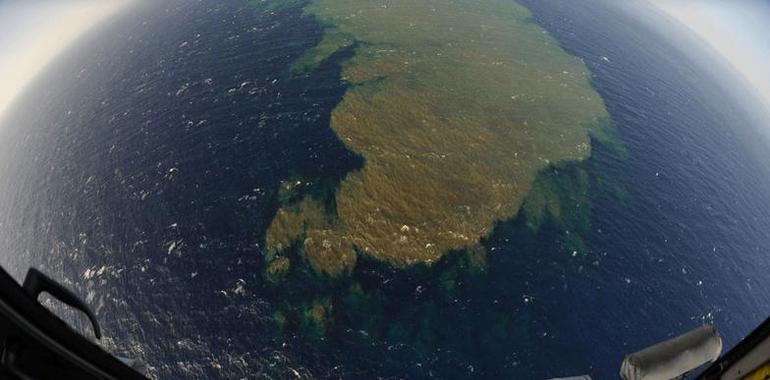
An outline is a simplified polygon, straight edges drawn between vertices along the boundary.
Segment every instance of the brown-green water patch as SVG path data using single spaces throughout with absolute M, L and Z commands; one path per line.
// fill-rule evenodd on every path
M 266 293 L 274 294 L 281 313 L 275 324 L 285 332 L 302 336 L 315 349 L 329 350 L 344 356 L 360 357 L 362 349 L 377 357 L 376 350 L 388 350 L 389 357 L 403 356 L 417 362 L 429 360 L 439 348 L 456 358 L 457 367 L 447 368 L 444 376 L 465 368 L 464 361 L 474 358 L 477 373 L 517 375 L 516 369 L 501 365 L 510 359 L 509 347 L 528 347 L 533 355 L 548 351 L 541 334 L 550 330 L 546 320 L 534 319 L 541 302 L 532 290 L 553 286 L 564 275 L 588 276 L 601 265 L 602 254 L 590 251 L 592 202 L 609 197 L 620 202 L 617 181 L 603 174 L 594 158 L 582 161 L 549 166 L 538 173 L 533 187 L 516 217 L 496 223 L 489 236 L 481 240 L 478 251 L 467 249 L 448 252 L 433 264 L 420 263 L 406 268 L 397 267 L 363 254 L 349 275 L 331 278 L 314 270 L 309 262 L 299 260 L 282 282 L 273 283 Z M 324 305 L 323 322 L 308 317 L 317 299 Z M 620 153 L 602 145 L 605 158 L 620 159 Z
M 334 110 L 330 124 L 346 147 L 366 159 L 363 169 L 348 174 L 336 190 L 331 205 L 306 199 L 289 202 L 281 209 L 267 233 L 268 255 L 277 255 L 293 241 L 317 271 L 334 276 L 350 271 L 362 254 L 401 268 L 438 261 L 446 252 L 477 250 L 482 239 L 489 234 L 496 222 L 516 216 L 533 186 L 543 193 L 539 202 L 555 208 L 547 189 L 535 181 L 538 172 L 549 167 L 590 157 L 589 134 L 603 135 L 607 115 L 600 97 L 591 89 L 589 72 L 580 60 L 564 52 L 553 38 L 531 21 L 531 15 L 524 7 L 509 1 L 472 2 L 452 1 L 388 1 L 316 0 L 304 9 L 328 28 L 323 40 L 294 64 L 295 72 L 311 70 L 341 48 L 355 46 L 355 54 L 345 63 L 342 75 L 351 85 L 342 102 Z M 540 210 L 535 204 L 528 212 Z
M 450 98 L 457 87 L 449 80 L 469 80 L 444 75 L 436 85 L 411 80 L 390 60 L 368 69 L 351 69 L 355 64 L 378 58 L 368 50 L 377 44 L 355 37 L 337 45 L 357 54 L 348 58 L 342 76 L 350 83 L 344 100 L 333 113 L 332 126 L 337 137 L 351 150 L 365 159 L 365 165 L 330 179 L 305 172 L 282 176 L 286 180 L 271 198 L 281 206 L 267 235 L 264 275 L 269 279 L 260 293 L 277 309 L 273 315 L 280 342 L 288 342 L 291 352 L 307 352 L 307 365 L 318 359 L 329 365 L 328 357 L 338 355 L 348 377 L 356 377 L 356 369 L 364 368 L 381 376 L 410 377 L 410 368 L 417 363 L 429 364 L 441 350 L 441 364 L 431 367 L 438 377 L 458 376 L 473 363 L 477 374 L 494 374 L 499 377 L 519 378 L 509 364 L 513 361 L 526 361 L 525 354 L 510 356 L 513 350 L 526 346 L 531 355 L 557 352 L 544 349 L 541 333 L 548 328 L 536 299 L 521 298 L 534 288 L 543 289 L 555 285 L 565 273 L 578 272 L 588 275 L 602 257 L 580 247 L 590 247 L 590 205 L 596 194 L 616 185 L 611 180 L 596 175 L 593 158 L 597 145 L 613 146 L 612 129 L 604 116 L 574 124 L 576 135 L 587 142 L 582 153 L 559 160 L 546 157 L 532 167 L 523 160 L 509 169 L 531 168 L 529 189 L 501 202 L 518 206 L 508 214 L 488 214 L 489 228 L 475 244 L 443 250 L 438 259 L 401 265 L 389 259 L 368 254 L 356 245 L 349 249 L 356 261 L 338 260 L 340 251 L 314 260 L 309 252 L 319 248 L 305 242 L 317 233 L 327 232 L 335 242 L 352 241 L 339 198 L 352 202 L 359 191 L 350 192 L 351 180 L 361 181 L 371 175 L 371 163 L 391 168 L 393 173 L 403 173 L 413 162 L 426 163 L 418 169 L 428 168 L 442 157 L 435 154 L 417 160 L 391 159 L 399 150 L 387 150 L 397 136 L 412 152 L 423 149 L 436 141 L 419 142 L 425 135 L 411 133 L 418 125 L 400 125 L 390 137 L 384 127 L 393 126 L 389 118 L 384 125 L 375 125 L 384 111 L 396 114 L 410 107 L 415 95 L 433 88 Z M 479 128 L 477 120 L 489 120 L 483 112 L 494 115 L 501 110 L 466 104 L 475 102 L 476 94 L 454 93 L 461 101 L 450 104 L 431 94 L 420 101 L 428 102 L 432 126 L 450 138 L 461 138 L 475 149 L 458 150 L 466 162 L 488 160 L 479 145 L 505 136 L 474 140 L 476 131 L 489 131 L 504 125 L 534 127 L 526 106 L 497 119 L 515 123 Z M 497 156 L 520 153 L 522 144 L 536 153 L 548 154 L 546 134 L 558 135 L 558 129 L 571 128 L 572 124 L 546 130 L 539 136 L 531 128 L 520 145 L 506 145 L 509 140 L 487 146 L 488 150 L 502 149 Z M 336 121 L 352 119 L 347 111 L 352 104 L 367 117 L 357 133 L 365 133 L 370 126 L 379 145 L 367 145 L 345 139 L 350 136 Z M 316 75 L 323 70 L 326 54 L 318 49 L 295 61 L 293 79 Z M 393 373 L 378 367 L 377 361 L 384 357 L 399 364 Z M 555 101 L 550 107 L 570 114 L 571 105 Z M 328 37 L 333 24 L 308 11 L 307 15 L 326 23 Z M 455 187 L 440 185 L 435 187 L 449 194 Z M 402 97 L 390 103 L 384 102 L 391 94 Z M 427 372 L 417 369 L 413 377 L 423 376 Z M 557 150 L 561 138 L 549 143 Z M 513 161 L 498 161 L 501 169 Z M 412 179 L 403 175 L 391 183 Z M 482 116 L 467 117 L 461 113 L 478 113 Z M 444 122 L 453 118 L 468 124 Z M 418 114 L 404 113 L 406 121 Z M 462 220 L 468 211 L 454 214 Z M 531 19 L 523 17 L 520 22 L 532 24 Z M 549 48 L 557 45 L 548 36 Z M 586 72 L 582 84 L 591 81 Z M 472 128 L 464 134 L 462 124 Z M 551 112 L 545 107 L 537 113 Z M 450 66 L 461 62 L 443 62 Z M 457 166 L 458 172 L 469 166 Z M 385 104 L 385 111 L 375 109 Z M 482 95 L 477 102 L 486 103 Z M 396 225 L 399 233 L 404 225 Z

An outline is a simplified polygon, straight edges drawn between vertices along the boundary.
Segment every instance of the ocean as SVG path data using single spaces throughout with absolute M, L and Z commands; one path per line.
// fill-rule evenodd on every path
M 446 293 L 435 284 L 460 265 L 450 259 L 437 267 L 401 271 L 364 261 L 353 278 L 329 284 L 310 275 L 276 288 L 262 278 L 264 234 L 278 207 L 281 180 L 298 177 L 327 181 L 331 187 L 366 163 L 343 146 L 329 127 L 329 115 L 348 85 L 340 78 L 340 66 L 354 51 L 342 50 L 308 77 L 290 76 L 290 64 L 321 39 L 322 27 L 293 6 L 266 14 L 241 1 L 172 1 L 139 5 L 82 39 L 29 87 L 0 124 L 0 264 L 20 281 L 28 266 L 38 266 L 83 296 L 94 308 L 102 324 L 109 351 L 146 361 L 157 378 L 237 378 L 259 375 L 283 378 L 298 374 L 308 377 L 462 378 L 475 377 L 542 378 L 590 373 L 596 379 L 616 377 L 624 355 L 704 323 L 716 323 L 728 348 L 770 314 L 770 290 L 764 280 L 770 266 L 770 166 L 739 100 L 696 61 L 639 23 L 601 2 L 524 1 L 539 24 L 556 37 L 568 52 L 583 59 L 594 76 L 593 85 L 606 102 L 622 151 L 594 143 L 592 159 L 582 165 L 590 177 L 590 230 L 580 232 L 587 248 L 576 255 L 563 251 L 563 231 L 547 226 L 534 235 L 514 220 L 501 223 L 484 243 L 490 252 L 487 272 L 458 274 L 462 287 Z M 360 284 L 368 296 L 355 307 L 339 306 L 338 316 L 324 337 L 306 337 L 301 329 L 279 330 L 274 312 L 317 291 L 335 300 L 346 299 L 351 281 Z M 89 335 L 87 321 L 47 301 L 66 319 Z

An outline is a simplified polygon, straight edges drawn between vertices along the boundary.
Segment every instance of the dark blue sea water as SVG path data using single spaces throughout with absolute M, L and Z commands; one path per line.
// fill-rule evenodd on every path
M 345 149 L 328 126 L 329 114 L 346 91 L 338 67 L 352 51 L 339 53 L 309 77 L 290 77 L 290 63 L 321 38 L 322 28 L 295 8 L 266 15 L 239 1 L 170 1 L 140 5 L 87 37 L 54 63 L 0 123 L 0 261 L 18 280 L 29 266 L 39 266 L 85 296 L 103 323 L 109 350 L 146 361 L 158 378 L 238 378 L 252 375 L 327 377 L 482 377 L 541 378 L 588 373 L 597 378 L 613 378 L 627 353 L 706 322 L 716 323 L 729 347 L 770 314 L 770 288 L 766 282 L 770 261 L 770 156 L 756 155 L 764 150 L 740 105 L 698 62 L 626 16 L 597 2 L 526 1 L 538 21 L 571 53 L 586 60 L 613 119 L 626 155 L 597 144 L 587 169 L 596 178 L 610 178 L 609 191 L 591 191 L 591 232 L 585 236 L 588 250 L 576 259 L 560 250 L 548 229 L 536 236 L 523 234 L 514 221 L 501 224 L 485 244 L 494 249 L 488 273 L 468 279 L 464 288 L 446 299 L 430 288 L 432 271 L 393 273 L 374 265 L 364 265 L 355 279 L 368 287 L 382 289 L 386 301 L 363 317 L 351 312 L 324 340 L 312 340 L 295 331 L 277 332 L 272 314 L 283 301 L 315 290 L 314 283 L 291 284 L 292 289 L 274 289 L 261 279 L 264 233 L 278 206 L 277 190 L 281 180 L 300 176 L 333 183 L 364 163 Z M 411 336 L 373 338 L 359 326 L 365 318 L 409 325 Z M 65 312 L 64 316 L 83 329 L 84 320 Z
M 328 127 L 329 113 L 344 92 L 337 67 L 321 68 L 318 75 L 289 83 L 286 77 L 290 63 L 321 38 L 321 26 L 300 18 L 301 9 L 294 9 L 269 17 L 259 17 L 254 7 L 239 1 L 209 2 L 170 1 L 162 3 L 144 2 L 87 37 L 51 67 L 27 93 L 2 126 L 0 184 L 3 265 L 20 280 L 29 265 L 40 266 L 87 297 L 113 341 L 108 345 L 123 354 L 147 360 L 158 377 L 239 377 L 264 373 L 288 373 L 290 350 L 271 340 L 272 319 L 269 306 L 255 290 L 261 280 L 261 242 L 277 205 L 274 198 L 280 181 L 294 175 L 333 177 L 359 166 Z
M 627 159 L 601 163 L 601 170 L 620 176 L 628 192 L 627 203 L 596 201 L 591 249 L 605 257 L 596 274 L 565 280 L 566 289 L 548 298 L 550 316 L 558 316 L 559 339 L 581 352 L 582 360 L 599 379 L 613 376 L 624 354 L 707 321 L 717 324 L 728 348 L 770 315 L 770 292 L 767 285 L 770 247 L 770 182 L 766 142 L 741 108 L 742 99 L 729 96 L 735 90 L 720 88 L 718 79 L 706 74 L 711 57 L 705 53 L 695 58 L 684 54 L 633 20 L 599 2 L 526 2 L 539 22 L 555 35 L 567 50 L 584 59 L 595 76 L 594 85 L 604 99 L 628 151 Z M 551 370 L 538 373 L 565 374 L 566 370 Z

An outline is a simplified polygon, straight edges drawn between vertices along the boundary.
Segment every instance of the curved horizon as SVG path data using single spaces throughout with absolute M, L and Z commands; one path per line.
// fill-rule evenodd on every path
M 66 2 L 40 1 L 33 2 L 19 1 L 0 2 L 0 78 L 3 84 L 0 90 L 0 118 L 17 97 L 44 69 L 54 59 L 81 36 L 98 24 L 121 9 L 128 1 L 124 0 L 96 1 L 75 0 Z
M 770 73 L 767 69 L 767 65 L 770 60 L 770 3 L 759 0 L 716 1 L 710 0 L 697 2 L 677 0 L 648 0 L 649 3 L 691 31 L 725 59 L 732 67 L 753 89 L 759 97 L 766 117 L 770 115 Z

